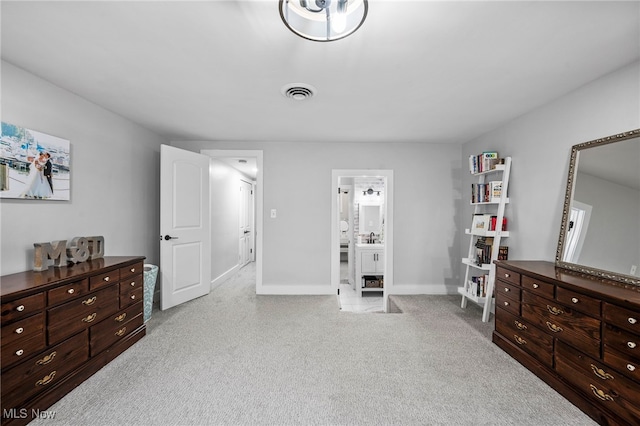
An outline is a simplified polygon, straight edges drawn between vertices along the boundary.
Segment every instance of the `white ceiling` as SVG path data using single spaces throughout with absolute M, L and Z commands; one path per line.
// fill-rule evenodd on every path
M 455 143 L 466 142 L 599 77 L 640 58 L 640 1 L 492 2 L 370 0 L 368 19 L 356 33 L 340 41 L 321 43 L 304 40 L 291 33 L 280 20 L 277 0 L 245 1 L 43 1 L 1 1 L 1 58 L 173 140 L 280 141 L 409 141 Z M 297 102 L 282 96 L 279 89 L 287 83 L 307 83 L 318 89 L 315 98 Z

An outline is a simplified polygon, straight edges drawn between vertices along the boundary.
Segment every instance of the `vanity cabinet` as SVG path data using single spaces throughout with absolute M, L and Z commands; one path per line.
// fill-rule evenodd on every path
M 640 288 L 557 268 L 553 263 L 538 261 L 496 261 L 496 311 L 493 341 L 504 350 L 600 424 L 609 425 L 640 424 Z
M 29 271 L 0 277 L 2 284 L 0 296 L 2 326 L 1 331 L 1 381 L 2 425 L 27 424 L 54 403 L 144 336 L 146 331 L 143 319 L 142 293 L 144 257 L 105 257 L 67 267 L 53 268 L 40 272 Z
M 358 296 L 362 296 L 362 292 L 371 291 L 383 291 L 383 287 L 365 287 L 365 277 L 368 276 L 380 277 L 383 281 L 384 271 L 384 246 L 381 244 L 356 244 L 356 275 L 355 279 L 356 285 L 356 291 Z

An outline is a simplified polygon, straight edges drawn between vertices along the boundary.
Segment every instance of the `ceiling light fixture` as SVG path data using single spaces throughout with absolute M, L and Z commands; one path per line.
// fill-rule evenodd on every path
M 289 29 L 299 36 L 312 41 L 331 41 L 343 38 L 353 33 L 363 24 L 368 12 L 368 0 L 279 0 L 279 9 L 282 20 Z

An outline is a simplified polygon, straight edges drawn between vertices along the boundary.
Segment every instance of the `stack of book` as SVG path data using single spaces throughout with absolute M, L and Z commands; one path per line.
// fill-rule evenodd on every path
M 472 187 L 471 200 L 472 203 L 484 203 L 491 202 L 495 203 L 499 201 L 502 194 L 502 181 L 493 181 L 486 183 L 474 183 L 470 186 Z
M 493 238 L 491 237 L 479 237 L 476 241 L 475 245 L 476 249 L 476 257 L 475 261 L 478 266 L 491 263 L 492 254 Z M 497 256 L 497 260 L 508 260 L 508 246 L 499 246 Z
M 480 297 L 486 297 L 486 286 L 489 280 L 488 274 L 478 276 L 473 276 L 469 282 L 469 293 L 475 296 Z
M 472 222 L 472 232 L 477 235 L 487 231 L 495 231 L 497 224 L 497 217 L 498 216 L 484 213 L 478 213 L 473 215 Z M 503 216 L 502 227 L 502 231 L 507 231 L 507 218 Z
M 491 170 L 500 162 L 497 151 L 486 151 L 481 154 L 477 155 L 471 155 L 469 158 L 469 168 L 471 173 L 474 174 L 480 173 Z

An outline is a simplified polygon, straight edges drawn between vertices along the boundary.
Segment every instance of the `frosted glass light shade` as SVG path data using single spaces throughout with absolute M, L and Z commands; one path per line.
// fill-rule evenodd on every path
M 368 12 L 368 0 L 348 0 L 346 10 L 342 12 L 338 11 L 338 0 L 306 0 L 307 8 L 302 6 L 300 0 L 279 0 L 279 9 L 282 20 L 289 29 L 300 37 L 315 41 L 331 41 L 343 38 L 353 33 L 363 24 Z

